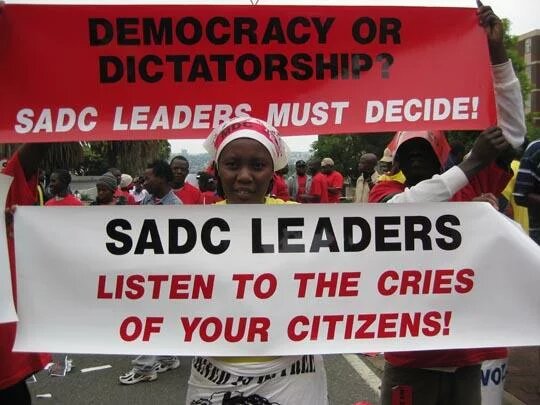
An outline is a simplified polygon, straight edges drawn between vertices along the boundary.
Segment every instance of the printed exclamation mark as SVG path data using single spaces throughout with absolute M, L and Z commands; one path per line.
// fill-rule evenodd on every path
M 478 113 L 479 97 L 472 97 L 472 108 L 471 119 L 477 119 L 478 117 Z
M 450 324 L 452 312 L 450 311 L 446 311 L 444 314 L 444 322 L 443 335 L 449 335 L 450 331 Z

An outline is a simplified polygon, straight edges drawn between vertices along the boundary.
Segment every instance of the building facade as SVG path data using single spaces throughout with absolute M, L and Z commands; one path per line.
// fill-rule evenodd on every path
M 535 126 L 540 127 L 540 29 L 536 29 L 520 36 L 518 40 L 518 51 L 525 61 L 526 69 L 526 73 L 529 78 L 531 85 L 531 91 L 528 97 L 525 101 L 525 112 L 528 113 L 532 112 Z

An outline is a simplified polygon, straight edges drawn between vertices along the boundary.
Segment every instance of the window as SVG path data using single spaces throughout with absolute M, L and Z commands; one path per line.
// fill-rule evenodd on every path
M 525 40 L 525 48 L 524 53 L 526 54 L 530 54 L 531 52 L 531 38 L 529 38 Z

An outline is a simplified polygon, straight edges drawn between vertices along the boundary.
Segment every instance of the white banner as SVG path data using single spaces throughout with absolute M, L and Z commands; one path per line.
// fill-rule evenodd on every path
M 6 234 L 6 225 L 4 212 L 0 213 L 0 251 L 4 253 L 0 255 L 0 323 L 14 322 L 17 321 L 17 316 L 15 310 L 12 291 L 11 279 Z M 5 209 L 7 196 L 13 178 L 2 174 L 0 174 L 0 207 L 2 207 L 2 212 Z
M 484 203 L 441 203 L 437 204 L 355 204 L 282 206 L 80 207 L 20 207 L 16 214 L 16 240 L 19 324 L 15 349 L 20 351 L 233 356 L 280 355 L 536 345 L 540 344 L 540 248 L 503 216 Z

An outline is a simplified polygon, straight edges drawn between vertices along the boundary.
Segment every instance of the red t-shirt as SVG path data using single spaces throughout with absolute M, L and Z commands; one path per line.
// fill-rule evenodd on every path
M 67 194 L 64 198 L 60 200 L 56 200 L 56 198 L 54 197 L 48 200 L 45 204 L 45 206 L 82 206 L 83 204 L 81 201 L 72 194 Z
M 0 369 L 0 389 L 4 389 L 13 385 L 24 379 L 28 376 L 41 370 L 51 359 L 50 354 L 12 352 L 16 330 L 16 323 L 5 323 L 0 325 L 0 358 L 2 362 Z M 36 200 L 36 195 L 37 177 L 33 176 L 29 181 L 26 180 L 25 175 L 18 158 L 18 154 L 15 154 L 8 163 L 3 173 L 14 178 L 7 196 L 6 206 L 10 207 L 13 205 L 33 205 Z M 14 300 L 16 301 L 16 276 L 14 242 L 8 235 L 7 241 Z
M 288 186 L 284 178 L 281 176 L 274 174 L 273 178 L 274 184 L 273 182 L 273 187 L 271 193 L 274 196 L 284 201 L 288 201 L 290 198 L 288 191 Z
M 211 191 L 204 191 L 206 192 L 201 192 L 201 198 L 199 202 L 199 204 L 206 205 L 214 204 L 215 203 L 223 200 L 222 198 L 218 196 L 215 192 Z
M 127 205 L 138 205 L 133 196 L 133 195 L 130 194 L 129 191 L 125 191 L 119 188 L 117 188 L 114 194 L 114 196 L 115 198 L 124 197 L 125 200 Z
M 343 186 L 343 176 L 337 171 L 335 170 L 330 173 L 325 175 L 327 180 L 328 188 L 337 188 L 341 190 Z M 329 192 L 328 195 L 328 202 L 333 203 L 338 203 L 341 197 L 341 193 L 333 194 Z
M 315 196 L 320 196 L 320 203 L 329 203 L 328 195 L 327 184 L 326 176 L 319 172 L 312 177 L 312 181 L 310 190 L 309 194 Z
M 390 363 L 395 366 L 422 368 L 445 367 L 460 367 L 478 364 L 485 360 L 505 358 L 508 354 L 507 348 L 481 348 L 477 349 L 462 349 L 427 351 L 401 352 L 385 352 L 385 359 Z M 470 180 L 469 184 L 458 191 L 450 200 L 455 202 L 470 201 L 475 197 L 483 193 L 492 193 L 497 196 L 503 191 L 508 181 L 512 178 L 512 174 L 493 164 L 480 172 Z M 369 202 L 379 202 L 386 196 L 403 192 L 406 186 L 396 181 L 383 181 L 376 184 L 372 189 L 369 196 Z
M 173 191 L 182 202 L 184 204 L 189 205 L 200 204 L 201 198 L 201 194 L 200 190 L 189 183 L 185 182 L 183 187 L 182 187 Z
M 298 185 L 297 194 L 297 201 L 300 202 L 301 200 L 300 196 L 306 193 L 306 189 L 307 177 L 306 175 L 303 176 L 297 175 L 297 187 Z

